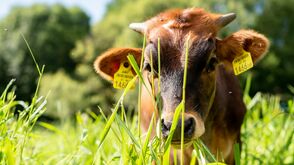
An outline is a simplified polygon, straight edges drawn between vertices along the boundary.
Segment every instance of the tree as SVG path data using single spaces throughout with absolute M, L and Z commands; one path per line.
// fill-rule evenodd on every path
M 24 40 L 22 39 L 21 34 L 25 36 L 30 45 L 39 64 L 40 65 L 46 65 L 45 73 L 53 73 L 62 68 L 64 70 L 69 73 L 73 72 L 76 66 L 76 62 L 70 57 L 70 51 L 75 47 L 75 42 L 85 36 L 90 31 L 89 18 L 81 9 L 76 7 L 66 8 L 60 5 L 55 5 L 51 6 L 38 4 L 30 7 L 15 7 L 7 17 L 0 21 L 0 44 L 0 58 L 1 62 L 0 71 L 0 87 L 2 91 L 11 78 L 16 78 L 17 94 L 22 99 L 28 100 L 33 93 L 36 86 L 36 80 L 38 76 L 37 72 L 29 51 L 25 44 Z
M 260 90 L 264 92 L 286 93 L 290 93 L 289 85 L 294 85 L 294 72 L 293 68 L 294 56 L 293 54 L 294 50 L 294 20 L 292 16 L 294 9 L 294 1 L 281 0 L 277 1 L 273 0 L 270 0 L 258 7 L 262 10 L 261 11 L 256 20 L 256 24 L 255 25 L 256 29 L 260 31 L 270 38 L 271 42 L 271 45 L 269 53 L 265 58 L 258 66 L 254 71 L 255 75 L 253 79 L 253 90 L 255 91 Z

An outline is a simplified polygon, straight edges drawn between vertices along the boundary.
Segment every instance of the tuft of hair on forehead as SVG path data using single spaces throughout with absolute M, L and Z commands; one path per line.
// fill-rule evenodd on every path
M 182 16 L 186 16 L 186 14 L 195 15 L 202 15 L 209 14 L 202 8 L 198 8 L 192 7 L 194 8 L 190 8 L 184 9 L 182 14 L 184 15 Z
M 167 18 L 173 19 L 175 18 L 188 16 L 199 15 L 210 14 L 208 13 L 203 9 L 201 8 L 193 8 L 181 9 L 177 8 L 175 9 L 170 9 L 163 12 L 157 15 L 157 17 L 162 18 L 164 18 L 169 19 Z
M 189 8 L 187 9 L 171 9 L 163 12 L 157 15 L 155 18 L 161 20 L 159 21 L 163 21 L 172 20 L 179 21 L 179 23 L 183 23 L 191 21 L 192 18 L 194 17 L 204 15 L 202 16 L 209 15 L 211 14 L 207 12 L 204 9 L 200 8 Z

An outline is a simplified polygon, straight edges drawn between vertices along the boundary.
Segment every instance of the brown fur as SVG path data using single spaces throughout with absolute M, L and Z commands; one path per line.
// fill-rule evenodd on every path
M 161 96 L 163 100 L 163 111 L 162 120 L 170 122 L 172 120 L 174 111 L 181 100 L 181 90 L 182 73 L 184 65 L 186 41 L 189 40 L 189 61 L 187 81 L 188 81 L 186 103 L 185 116 L 184 120 L 192 118 L 196 125 L 192 136 L 188 138 L 185 137 L 185 141 L 189 141 L 199 137 L 220 160 L 224 159 L 227 164 L 234 164 L 233 145 L 240 142 L 240 131 L 242 123 L 246 110 L 245 106 L 242 100 L 242 94 L 237 77 L 231 72 L 231 63 L 236 56 L 241 55 L 243 50 L 250 52 L 254 63 L 263 57 L 268 48 L 269 43 L 266 37 L 258 33 L 251 30 L 241 30 L 232 34 L 223 40 L 217 39 L 216 36 L 218 31 L 228 23 L 221 24 L 221 15 L 209 13 L 201 9 L 192 8 L 183 10 L 179 9 L 175 9 L 164 12 L 146 21 L 145 24 L 147 28 L 142 31 L 136 30 L 146 35 L 148 50 L 143 53 L 145 62 L 151 64 L 150 57 L 152 55 L 155 60 L 157 59 L 155 46 L 158 38 L 160 38 L 161 52 L 161 75 L 162 79 L 161 86 Z M 94 64 L 96 71 L 106 79 L 111 80 L 115 71 L 112 64 L 118 61 L 125 60 L 127 55 L 131 52 L 139 62 L 143 50 L 131 48 L 117 48 L 109 51 L 97 58 Z M 147 91 L 151 89 L 149 84 L 147 84 L 147 88 L 143 86 L 141 100 L 142 100 L 141 113 L 142 130 L 147 131 L 153 113 L 157 113 L 153 105 L 153 96 L 150 96 Z M 184 154 L 184 164 L 190 163 L 192 148 L 190 147 L 185 149 Z M 209 70 L 208 65 L 213 56 L 221 62 L 214 68 Z M 143 78 L 148 82 L 148 78 L 149 72 L 144 69 Z M 177 129 L 175 137 L 179 137 Z
M 225 59 L 231 63 L 234 60 L 235 56 L 233 55 L 238 55 L 242 54 L 243 49 L 246 51 L 250 52 L 252 57 L 253 62 L 255 63 L 263 57 L 266 53 L 268 49 L 269 43 L 269 42 L 265 36 L 256 32 L 252 30 L 241 30 L 239 31 L 234 33 L 230 36 L 222 40 L 218 40 L 217 47 L 217 53 L 219 56 L 221 60 Z

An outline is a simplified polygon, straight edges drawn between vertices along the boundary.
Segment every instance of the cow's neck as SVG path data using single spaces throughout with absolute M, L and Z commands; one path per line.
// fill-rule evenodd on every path
M 233 144 L 237 142 L 240 143 L 240 132 L 241 126 L 246 110 L 245 106 L 242 100 L 242 93 L 240 87 L 239 82 L 236 76 L 234 76 L 232 72 L 227 70 L 223 66 L 219 66 L 216 71 L 216 91 L 214 100 L 209 112 L 209 114 L 205 122 L 205 134 L 201 138 L 206 145 L 207 145 L 214 155 L 220 159 L 220 160 L 225 159 L 227 163 L 232 163 L 233 157 Z

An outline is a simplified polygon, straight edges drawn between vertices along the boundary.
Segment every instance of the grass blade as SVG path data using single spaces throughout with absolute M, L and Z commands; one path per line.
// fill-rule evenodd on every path
M 145 83 L 142 75 L 135 59 L 133 55 L 129 54 L 127 57 L 134 70 L 139 77 L 139 78 L 142 82 L 144 85 L 145 86 L 147 85 Z
M 164 153 L 165 153 L 171 144 L 171 141 L 175 130 L 177 126 L 180 114 L 181 110 L 182 112 L 183 106 L 183 102 L 181 102 L 177 107 L 174 114 L 172 123 L 169 135 L 165 143 L 164 149 Z
M 196 163 L 197 153 L 195 149 L 194 148 L 192 152 L 192 156 L 191 160 L 190 165 L 195 165 Z
M 171 141 L 175 130 L 177 126 L 180 114 L 180 113 L 183 109 L 183 102 L 181 102 L 177 107 L 174 114 L 172 124 L 170 130 L 170 132 L 166 141 L 164 145 L 164 155 L 163 160 L 164 164 L 170 164 L 168 163 L 170 158 Z
M 166 147 L 167 147 L 166 151 L 168 152 L 164 152 L 163 159 L 163 165 L 169 165 L 170 163 L 170 155 L 171 145 L 167 145 Z
M 145 157 L 146 153 L 148 146 L 148 145 L 151 135 L 153 127 L 154 122 L 155 124 L 154 118 L 155 114 L 153 113 L 150 124 L 148 130 L 147 135 L 145 139 L 145 140 L 141 153 L 139 160 L 139 164 L 141 164 L 145 161 L 143 160 Z
M 217 162 L 217 160 L 214 156 L 209 150 L 205 144 L 199 139 L 198 140 L 197 138 L 196 143 L 198 147 L 199 148 L 203 149 L 203 150 L 205 154 L 208 159 L 214 162 Z
M 124 122 L 120 119 L 121 118 L 116 115 L 115 118 L 118 123 L 118 125 L 124 129 L 133 142 L 137 147 L 140 147 L 140 145 L 137 141 L 137 140 L 130 130 L 126 125 L 125 122 Z
M 240 165 L 241 164 L 240 161 L 241 157 L 240 152 L 240 147 L 239 143 L 235 143 L 234 146 L 234 153 L 235 163 L 236 165 Z
M 41 77 L 41 76 L 43 73 L 43 71 L 41 72 L 40 68 L 37 62 L 31 49 L 26 39 L 22 33 L 21 35 L 22 37 L 26 44 L 26 45 L 28 48 L 30 52 L 30 54 L 34 62 L 40 77 Z
M 15 81 L 17 79 L 14 79 L 10 80 L 10 81 L 4 90 L 0 98 L 1 101 L 2 99 L 3 103 L 6 99 L 7 94 L 9 89 Z
M 39 125 L 45 128 L 58 134 L 63 135 L 63 132 L 59 129 L 53 125 L 48 123 L 42 122 L 40 122 Z
M 119 100 L 115 106 L 114 110 L 113 111 L 104 128 L 101 134 L 100 138 L 100 142 L 97 149 L 93 160 L 92 163 L 93 165 L 96 161 L 97 155 L 99 150 L 103 143 L 110 129 L 112 124 L 116 117 L 117 113 L 119 109 L 120 103 L 121 103 L 123 99 L 131 88 L 132 88 L 137 78 L 137 76 L 135 76 L 128 84 L 125 89 Z

